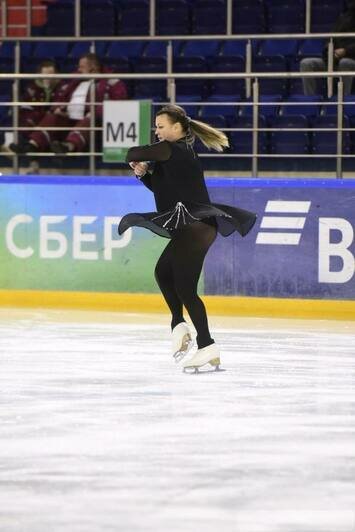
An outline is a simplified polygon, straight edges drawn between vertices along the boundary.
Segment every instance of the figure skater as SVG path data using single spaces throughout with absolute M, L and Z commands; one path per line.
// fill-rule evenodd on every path
M 202 366 L 209 364 L 219 370 L 220 352 L 210 334 L 205 307 L 197 292 L 198 281 L 202 270 L 204 259 L 218 232 L 225 237 L 237 230 L 243 237 L 250 231 L 256 220 L 256 214 L 239 208 L 210 202 L 200 161 L 193 148 L 196 136 L 209 148 L 221 153 L 229 144 L 226 134 L 202 122 L 189 118 L 183 108 L 176 105 L 167 105 L 157 112 L 155 123 L 158 142 L 151 145 L 129 148 L 126 159 L 137 176 L 154 194 L 157 212 L 127 214 L 121 220 L 118 230 L 120 235 L 130 227 L 135 226 L 144 227 L 163 237 L 171 239 L 158 260 L 155 270 L 155 277 L 172 315 L 172 351 L 176 360 L 181 361 L 182 368 L 194 368 L 196 372 Z M 197 332 L 197 351 L 190 357 L 186 356 L 192 345 L 191 331 L 183 316 L 183 306 L 185 307 Z M 148 172 L 148 161 L 153 163 L 153 170 Z

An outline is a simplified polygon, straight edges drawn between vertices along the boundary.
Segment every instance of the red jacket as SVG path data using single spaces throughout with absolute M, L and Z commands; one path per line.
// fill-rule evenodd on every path
M 100 79 L 95 80 L 95 102 L 102 102 L 105 100 L 119 100 L 127 98 L 127 91 L 126 84 L 122 81 L 116 78 L 111 79 Z M 74 92 L 77 87 L 83 80 L 70 79 L 61 84 L 61 87 L 59 92 L 57 101 L 65 103 L 69 103 Z M 103 111 L 102 105 L 95 106 L 96 112 L 96 117 L 101 118 Z M 85 111 L 85 114 L 90 112 L 90 91 L 89 89 L 86 100 L 87 104 Z M 110 73 L 110 69 L 103 68 L 101 73 Z M 60 106 L 63 111 L 66 111 L 66 105 Z

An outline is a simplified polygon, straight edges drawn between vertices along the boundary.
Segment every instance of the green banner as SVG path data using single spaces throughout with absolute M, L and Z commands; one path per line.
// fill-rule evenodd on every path
M 103 162 L 124 162 L 126 157 L 127 150 L 132 147 L 151 143 L 151 100 L 133 101 L 120 100 L 122 101 L 104 101 L 103 124 Z

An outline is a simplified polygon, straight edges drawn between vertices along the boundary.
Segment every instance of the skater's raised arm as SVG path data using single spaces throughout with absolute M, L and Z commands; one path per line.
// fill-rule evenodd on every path
M 137 161 L 166 161 L 170 158 L 172 151 L 169 141 L 163 141 L 149 145 L 130 148 L 127 153 L 126 162 Z

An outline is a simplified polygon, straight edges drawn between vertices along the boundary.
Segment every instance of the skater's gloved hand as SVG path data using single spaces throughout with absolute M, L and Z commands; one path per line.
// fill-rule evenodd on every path
M 134 170 L 136 176 L 137 175 L 138 177 L 142 177 L 147 173 L 148 165 L 146 162 L 139 162 L 133 161 L 129 163 L 130 167 Z

